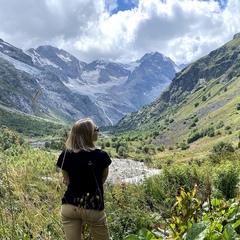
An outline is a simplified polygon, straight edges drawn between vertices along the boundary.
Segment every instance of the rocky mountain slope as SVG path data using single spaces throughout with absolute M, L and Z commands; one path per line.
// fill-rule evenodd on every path
M 125 115 L 137 110 L 156 99 L 163 90 L 170 84 L 172 79 L 180 69 L 173 61 L 159 53 L 149 53 L 136 62 L 125 64 L 97 60 L 91 63 L 84 63 L 65 51 L 51 46 L 41 46 L 36 49 L 31 49 L 25 52 L 0 39 L 0 86 L 1 90 L 0 99 L 0 104 L 31 114 L 45 118 L 49 118 L 56 121 L 73 121 L 80 118 L 87 117 L 91 117 L 99 125 L 112 125 L 116 123 Z
M 7 50 L 2 47 L 0 49 L 4 52 L 0 52 L 0 103 L 5 106 L 30 114 L 45 118 L 49 118 L 56 121 L 64 119 L 65 121 L 70 120 L 76 117 L 83 117 L 87 115 L 91 117 L 99 116 L 99 122 L 105 122 L 94 103 L 85 95 L 75 94 L 63 84 L 61 80 L 54 74 L 43 69 L 36 68 L 31 60 L 31 57 L 25 54 L 19 49 L 0 41 L 0 46 L 11 46 Z M 79 106 L 81 106 L 81 111 L 79 111 Z
M 232 40 L 221 47 L 211 52 L 206 56 L 191 64 L 176 75 L 169 86 L 157 99 L 147 106 L 123 118 L 118 124 L 119 130 L 136 130 L 136 129 L 148 131 L 156 136 L 154 141 L 159 144 L 169 144 L 184 141 L 199 132 L 206 131 L 206 136 L 209 129 L 217 129 L 220 122 L 222 126 L 228 125 L 228 128 L 235 130 L 240 128 L 240 123 L 238 115 L 238 111 L 240 103 L 240 34 L 236 34 Z

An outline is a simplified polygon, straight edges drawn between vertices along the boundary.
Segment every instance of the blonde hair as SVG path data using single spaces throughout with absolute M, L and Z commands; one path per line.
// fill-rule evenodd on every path
M 74 152 L 78 152 L 82 150 L 88 151 L 95 150 L 96 148 L 93 142 L 93 136 L 94 130 L 96 127 L 92 120 L 89 118 L 84 118 L 86 119 L 79 120 L 73 124 L 72 128 L 68 137 L 66 141 L 66 148 Z

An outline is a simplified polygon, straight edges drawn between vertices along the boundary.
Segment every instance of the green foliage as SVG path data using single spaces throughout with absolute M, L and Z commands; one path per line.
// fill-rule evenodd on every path
M 199 104 L 199 102 L 196 102 L 194 105 L 194 107 L 197 107 Z
M 67 127 L 63 127 L 65 128 L 61 128 L 58 132 L 57 140 L 45 141 L 45 148 L 60 150 L 63 150 L 65 147 L 65 143 L 68 136 L 69 130 Z
M 197 121 L 198 123 L 198 117 L 195 117 L 193 121 L 196 123 Z
M 127 157 L 127 153 L 126 148 L 125 148 L 122 146 L 120 146 L 117 151 L 117 152 L 119 155 L 120 156 L 126 158 Z
M 165 149 L 165 147 L 162 143 L 161 145 L 157 147 L 157 149 L 158 151 L 163 152 Z
M 111 236 L 113 240 L 132 239 L 164 239 L 171 237 L 178 239 L 197 239 L 202 234 L 207 239 L 218 239 L 217 236 L 233 239 L 239 237 L 239 206 L 235 200 L 226 202 L 223 197 L 228 198 L 236 196 L 239 191 L 239 159 L 235 152 L 228 151 L 226 155 L 222 154 L 224 147 L 215 152 L 216 162 L 205 159 L 201 161 L 192 161 L 176 164 L 170 156 L 166 156 L 164 161 L 161 157 L 156 160 L 162 167 L 161 174 L 145 179 L 138 184 L 118 183 L 108 183 L 105 187 L 106 209 Z M 0 239 L 64 239 L 61 221 L 59 213 L 61 198 L 65 189 L 61 182 L 61 178 L 55 166 L 56 160 L 56 151 L 40 149 L 34 149 L 20 140 L 19 135 L 7 128 L 2 128 L 0 134 L 1 145 L 0 162 L 1 183 L 0 188 Z M 141 158 L 137 159 L 152 163 L 153 155 L 149 156 L 149 152 L 143 155 L 144 146 L 148 146 L 150 151 L 153 145 L 142 142 L 138 143 L 135 137 L 129 138 L 117 137 L 114 144 L 120 143 L 118 151 L 125 146 L 131 149 L 133 144 L 140 149 Z M 193 194 L 192 190 L 197 182 L 198 191 Z M 193 209 L 199 205 L 202 206 L 193 213 Z M 84 233 L 88 236 L 89 229 L 85 228 Z M 5 142 L 10 143 L 4 150 Z M 209 198 L 218 196 L 223 199 Z M 181 203 L 175 205 L 176 200 Z M 172 163 L 167 165 L 167 160 Z M 178 198 L 174 198 L 177 192 Z M 175 206 L 174 211 L 171 206 Z M 111 144 L 114 143 L 108 139 Z
M 4 127 L 0 129 L 0 147 L 4 150 L 5 150 L 9 148 L 14 144 L 17 144 L 22 145 L 24 143 L 24 139 L 18 134 L 5 126 Z
M 110 147 L 110 141 L 106 141 L 105 144 L 106 147 Z
M 144 228 L 143 228 L 139 230 L 138 234 L 134 235 L 136 234 L 132 234 L 125 238 L 124 240 L 155 240 L 160 238 L 156 238 L 148 229 Z
M 196 125 L 196 123 L 194 121 L 190 126 L 190 128 L 197 126 Z
M 239 110 L 240 110 L 240 103 L 238 103 L 236 109 Z
M 209 205 L 203 205 L 202 210 L 202 215 L 203 217 L 201 221 L 198 217 L 198 221 L 193 224 L 192 228 L 189 228 L 183 238 L 184 240 L 203 239 L 211 240 L 214 239 L 227 239 L 232 240 L 239 239 L 240 235 L 238 229 L 240 225 L 240 220 L 239 215 L 240 211 L 239 206 L 239 202 L 238 204 L 234 201 L 225 202 L 221 200 L 217 199 L 209 199 Z
M 201 205 L 199 200 L 195 197 L 197 191 L 197 187 L 195 186 L 192 192 L 186 193 L 182 187 L 178 191 L 178 195 L 176 196 L 177 202 L 174 206 L 173 209 L 174 213 L 171 219 L 171 223 L 170 226 L 173 232 L 173 238 L 176 239 L 182 239 L 182 237 L 187 230 L 192 227 L 197 218 L 196 213 L 198 209 L 199 209 Z
M 214 146 L 213 147 L 213 152 L 218 153 L 226 151 L 227 152 L 233 152 L 235 151 L 231 143 L 228 143 L 226 142 L 221 141 Z
M 222 193 L 222 196 L 228 200 L 229 199 L 237 197 L 237 190 L 238 190 L 237 186 L 239 182 L 239 170 L 234 164 L 230 163 L 224 166 L 224 168 L 217 168 L 215 174 L 216 176 L 214 180 L 214 184 L 218 190 Z
M 52 173 L 55 172 L 54 162 L 56 161 L 55 157 L 44 151 L 40 150 L 36 150 L 13 144 L 11 147 L 6 150 L 4 155 L 1 155 L 0 174 L 1 174 L 0 201 L 1 216 L 0 223 L 0 239 L 35 239 L 39 238 L 46 239 L 61 239 L 63 234 L 59 217 L 59 208 L 56 207 L 59 201 L 57 191 L 58 182 L 56 174 L 55 178 Z
M 197 132 L 193 132 L 189 137 L 187 140 L 188 143 L 191 143 L 203 137 L 203 136 L 200 132 L 196 131 Z
M 110 230 L 112 234 L 113 239 L 119 240 L 123 239 L 132 233 L 136 232 L 140 229 L 147 226 L 151 226 L 156 221 L 152 214 L 151 206 L 145 202 L 145 195 L 143 187 L 125 183 L 112 185 L 108 183 L 107 191 L 105 191 L 106 199 L 106 210 L 108 213 L 108 219 Z
M 221 120 L 219 121 L 218 121 L 216 125 L 216 129 L 219 129 L 224 126 L 224 122 Z
M 196 130 L 192 131 L 190 135 L 187 140 L 188 143 L 191 143 L 197 140 L 206 136 L 211 137 L 215 136 L 215 132 L 213 127 L 208 127 L 210 128 L 202 129 L 200 132 Z
M 146 154 L 155 154 L 156 153 L 155 148 L 155 146 L 153 145 L 147 145 L 143 146 L 143 147 L 142 151 Z
M 188 143 L 184 140 L 185 141 L 181 142 L 179 147 L 183 150 L 185 150 L 189 148 L 189 147 Z
M 1 125 L 6 126 L 14 131 L 22 134 L 29 137 L 43 137 L 48 135 L 52 135 L 52 136 L 56 135 L 57 132 L 64 127 L 64 125 L 55 123 L 50 121 L 21 114 L 14 113 L 5 111 L 4 110 L 0 108 L 1 121 Z
M 196 197 L 197 187 L 195 186 L 192 192 L 185 193 L 184 189 L 180 188 L 177 197 L 176 195 L 177 202 L 174 204 L 172 217 L 168 220 L 171 231 L 171 236 L 166 238 L 155 238 L 158 233 L 164 231 L 156 230 L 152 230 L 152 236 L 150 231 L 144 228 L 139 231 L 137 235 L 133 234 L 129 236 L 128 240 L 135 239 L 152 239 L 194 240 L 206 239 L 204 240 L 215 240 L 222 239 L 235 240 L 240 238 L 240 203 L 236 201 L 232 200 L 225 202 L 222 200 L 211 198 L 210 194 L 206 201 L 202 201 Z

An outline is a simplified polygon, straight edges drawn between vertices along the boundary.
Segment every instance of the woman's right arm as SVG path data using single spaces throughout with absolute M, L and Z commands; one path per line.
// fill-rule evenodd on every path
M 70 181 L 67 171 L 63 170 L 62 169 L 62 173 L 63 177 L 62 182 L 68 186 L 70 182 Z

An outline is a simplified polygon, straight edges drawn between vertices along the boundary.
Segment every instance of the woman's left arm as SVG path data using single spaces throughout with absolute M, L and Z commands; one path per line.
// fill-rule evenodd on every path
M 102 183 L 104 184 L 108 176 L 109 171 L 109 167 L 105 168 L 104 168 L 102 176 Z

